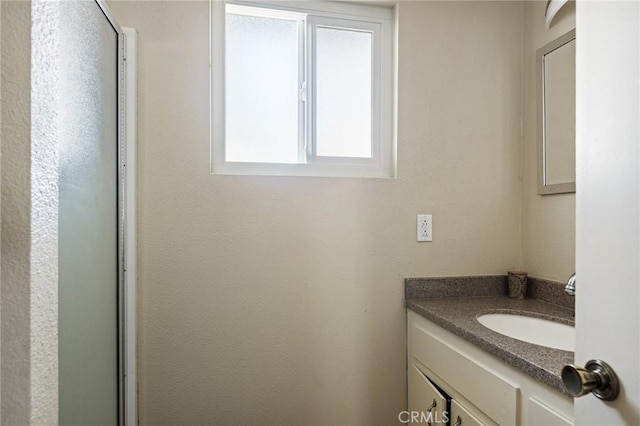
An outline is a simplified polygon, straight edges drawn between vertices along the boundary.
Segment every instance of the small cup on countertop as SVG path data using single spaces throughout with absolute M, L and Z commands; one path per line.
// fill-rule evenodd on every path
M 512 271 L 508 271 L 508 289 L 509 297 L 517 299 L 523 299 L 526 297 L 527 287 L 527 272 Z

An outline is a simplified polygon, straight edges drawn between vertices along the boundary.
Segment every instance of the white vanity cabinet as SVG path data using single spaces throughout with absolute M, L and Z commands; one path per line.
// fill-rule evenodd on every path
M 411 413 L 419 413 L 417 417 L 419 423 L 431 425 L 441 424 L 446 418 L 448 411 L 448 403 L 447 399 L 440 390 L 436 388 L 418 368 L 414 364 L 410 364 L 408 368 L 408 387 L 410 391 L 408 399 L 408 411 Z M 413 422 L 416 423 L 415 416 Z
M 449 417 L 451 418 L 451 425 L 456 426 L 483 426 L 487 423 L 484 423 L 478 418 L 463 406 L 455 400 L 452 400 L 451 407 L 451 412 Z
M 539 401 L 535 398 L 529 398 L 528 403 L 529 410 L 527 422 L 525 423 L 532 425 L 566 426 L 572 426 L 574 423 L 569 419 L 564 417 L 552 408 Z
M 459 426 L 463 425 L 495 425 L 495 423 L 486 419 L 483 421 L 479 419 L 480 413 L 464 406 L 460 401 L 453 399 L 447 394 L 436 386 L 415 364 L 410 364 L 408 374 L 408 411 L 413 417 L 409 423 L 416 424 L 425 424 L 430 426 L 450 424 Z
M 449 401 L 447 414 L 440 412 L 433 425 L 444 425 L 441 419 L 449 417 L 451 426 L 475 425 L 564 426 L 573 425 L 573 403 L 572 399 L 549 387 L 412 311 L 408 311 L 408 411 L 425 412 L 435 402 L 434 410 L 441 410 Z M 429 424 L 424 421 L 412 423 Z

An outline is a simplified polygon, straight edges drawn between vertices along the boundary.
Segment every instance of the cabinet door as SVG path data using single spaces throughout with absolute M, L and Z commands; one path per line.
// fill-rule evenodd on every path
M 450 421 L 452 426 L 483 426 L 488 425 L 480 421 L 477 417 L 472 414 L 455 400 L 451 400 L 451 406 Z
M 460 351 L 450 338 L 455 336 L 445 337 L 440 331 L 448 333 L 421 317 L 411 316 L 409 325 L 412 356 L 439 377 L 437 383 L 444 383 L 461 394 L 484 414 L 500 425 L 512 425 L 517 424 L 518 412 L 517 404 L 519 385 L 506 378 L 504 374 L 506 370 L 502 364 L 499 368 L 487 368 L 488 364 L 484 358 L 488 354 L 476 355 L 471 355 L 466 350 Z
M 434 425 L 443 423 L 443 417 L 447 408 L 447 400 L 422 373 L 414 364 L 410 364 L 408 374 L 408 409 L 410 416 L 410 424 L 421 424 Z

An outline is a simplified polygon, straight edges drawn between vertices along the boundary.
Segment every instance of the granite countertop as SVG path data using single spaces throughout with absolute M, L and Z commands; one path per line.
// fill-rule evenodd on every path
M 476 319 L 480 315 L 491 313 L 505 313 L 520 314 L 547 319 L 573 325 L 574 321 L 573 310 L 567 307 L 554 304 L 538 299 L 528 299 L 520 300 L 509 298 L 506 294 L 506 277 L 496 276 L 492 277 L 467 277 L 424 279 L 406 279 L 406 307 L 447 330 L 502 360 L 513 367 L 560 392 L 566 394 L 561 380 L 560 373 L 563 366 L 574 362 L 574 353 L 567 351 L 541 346 L 514 339 L 493 331 L 480 324 Z M 443 294 L 442 287 L 452 288 L 452 281 L 456 281 L 455 292 L 445 293 L 446 297 L 433 297 L 434 293 L 429 290 L 437 290 L 437 294 Z M 550 282 L 542 282 L 546 285 Z

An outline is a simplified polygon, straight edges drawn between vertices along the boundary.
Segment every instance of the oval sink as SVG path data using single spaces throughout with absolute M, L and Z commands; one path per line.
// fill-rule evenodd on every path
M 542 346 L 569 351 L 575 351 L 575 328 L 569 325 L 544 319 L 521 315 L 513 314 L 486 314 L 477 317 L 477 320 L 484 326 L 494 331 L 512 338 Z

